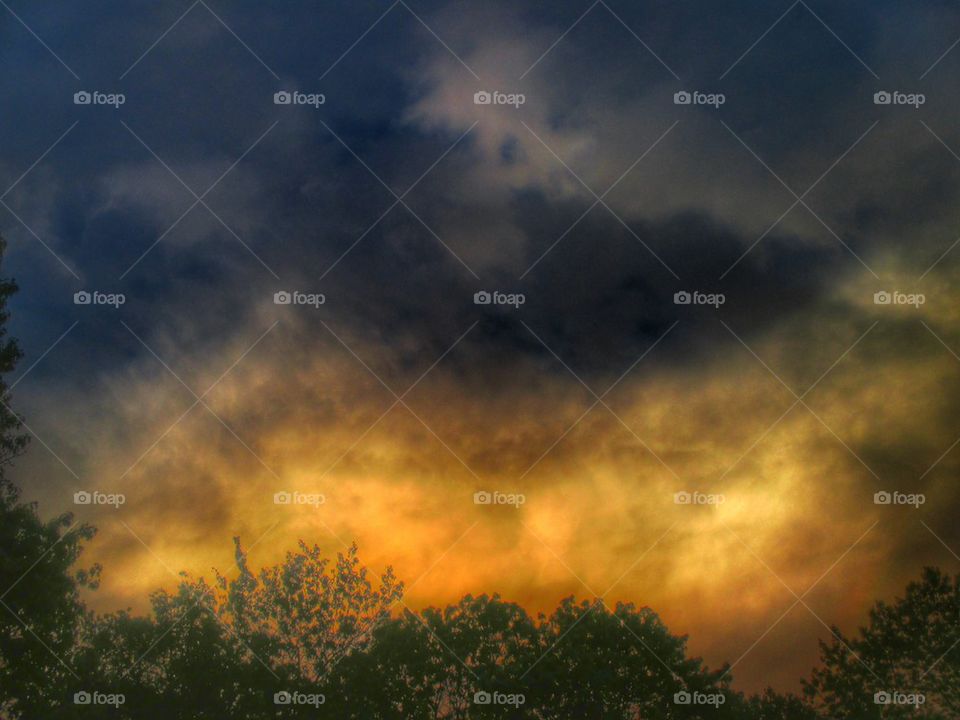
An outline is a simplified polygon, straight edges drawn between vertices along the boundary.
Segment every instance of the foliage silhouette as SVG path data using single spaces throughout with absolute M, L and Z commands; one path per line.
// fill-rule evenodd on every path
M 19 503 L 19 491 L 6 476 L 7 467 L 26 449 L 28 438 L 22 431 L 21 419 L 11 410 L 8 384 L 5 379 L 15 368 L 21 354 L 17 342 L 7 336 L 8 301 L 17 288 L 13 281 L 0 278 L 0 717 L 43 717 L 46 710 L 61 700 L 56 691 L 71 679 L 69 659 L 76 648 L 84 612 L 77 589 L 82 585 L 96 586 L 99 573 L 98 565 L 86 570 L 72 570 L 80 555 L 83 542 L 93 536 L 95 530 L 85 525 L 75 525 L 69 513 L 45 522 L 40 519 L 36 505 Z M 0 237 L 0 259 L 7 248 Z
M 925 568 L 919 581 L 910 583 L 903 598 L 891 604 L 878 602 L 870 612 L 868 626 L 861 629 L 858 638 L 847 638 L 836 628 L 831 629 L 834 636 L 829 644 L 821 641 L 822 666 L 815 669 L 806 685 L 807 695 L 815 698 L 826 716 L 837 718 L 913 718 L 927 720 L 954 720 L 960 716 L 960 575 L 951 577 L 934 568 Z M 904 696 L 896 699 L 909 700 L 911 695 L 921 694 L 924 701 L 920 705 L 898 702 L 879 706 L 875 701 L 876 693 L 885 693 L 891 699 L 896 692 Z

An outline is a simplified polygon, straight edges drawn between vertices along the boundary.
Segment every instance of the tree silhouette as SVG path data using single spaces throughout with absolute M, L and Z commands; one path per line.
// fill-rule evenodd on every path
M 28 438 L 21 430 L 21 419 L 11 410 L 9 392 L 5 377 L 14 370 L 21 355 L 17 342 L 7 336 L 8 299 L 18 289 L 13 281 L 0 278 L 0 550 L 0 712 L 0 716 L 44 717 L 64 699 L 57 692 L 71 677 L 70 662 L 77 645 L 78 634 L 84 611 L 77 592 L 80 585 L 96 586 L 100 567 L 77 571 L 72 570 L 80 555 L 82 542 L 91 538 L 95 530 L 85 525 L 74 525 L 71 515 L 65 514 L 45 522 L 40 519 L 36 505 L 19 502 L 19 491 L 6 476 L 7 467 L 25 450 Z M 0 237 L 0 260 L 7 247 Z
M 331 684 L 331 695 L 339 716 L 351 718 L 456 717 L 503 717 L 501 708 L 474 704 L 475 693 L 495 690 L 506 694 L 520 692 L 519 675 L 535 660 L 538 643 L 537 629 L 524 610 L 517 605 L 503 602 L 498 598 L 466 596 L 457 604 L 442 610 L 428 608 L 419 613 L 405 611 L 401 617 L 378 628 L 369 651 L 349 656 L 339 666 Z M 372 686 L 372 694 L 362 690 Z
M 834 638 L 829 644 L 821 642 L 822 666 L 814 670 L 806 689 L 810 696 L 817 695 L 819 705 L 828 716 L 839 718 L 895 718 L 954 719 L 960 716 L 960 575 L 951 577 L 934 568 L 925 568 L 919 581 L 908 584 L 905 596 L 891 604 L 878 602 L 870 612 L 868 626 L 860 629 L 859 637 L 847 638 L 837 628 L 833 628 Z M 918 694 L 923 696 L 922 704 L 911 702 Z
M 591 718 L 808 720 L 812 716 L 796 699 L 771 693 L 748 700 L 730 689 L 725 669 L 710 671 L 700 660 L 686 657 L 685 638 L 673 636 L 652 610 L 621 604 L 610 610 L 603 602 L 564 600 L 552 614 L 532 619 L 522 607 L 493 596 L 465 597 L 458 604 L 391 616 L 390 609 L 401 598 L 402 586 L 388 569 L 375 590 L 359 560 L 355 545 L 331 564 L 316 547 L 303 544 L 280 564 L 252 574 L 238 542 L 236 580 L 219 576 L 214 586 L 185 576 L 174 593 L 154 592 L 150 618 L 136 618 L 125 612 L 87 618 L 76 665 L 83 678 L 70 690 L 97 688 L 127 697 L 120 708 L 66 707 L 48 717 L 210 718 L 317 717 L 369 719 L 434 718 Z M 322 698 L 322 703 L 277 705 L 273 697 L 280 691 Z M 715 706 L 677 702 L 683 693 L 723 699 Z
M 652 719 L 739 718 L 753 720 L 810 720 L 816 716 L 798 698 L 769 692 L 748 700 L 730 689 L 723 670 L 709 671 L 700 660 L 686 657 L 685 638 L 673 636 L 652 610 L 621 604 L 612 610 L 599 601 L 579 603 L 568 597 L 550 616 L 529 617 L 524 608 L 495 596 L 468 597 L 442 611 L 431 607 L 417 614 L 409 611 L 378 629 L 368 650 L 345 658 L 329 686 L 328 709 L 336 712 L 330 717 L 388 719 L 413 718 L 583 718 Z M 723 703 L 716 706 L 677 703 L 676 694 L 700 692 L 700 697 L 723 695 Z M 498 693 L 504 698 L 523 696 L 523 704 L 477 704 L 477 693 Z
M 358 550 L 355 544 L 331 566 L 317 545 L 309 546 L 301 541 L 299 553 L 288 553 L 283 565 L 265 568 L 256 576 L 248 569 L 246 555 L 235 537 L 237 565 L 241 575 L 231 582 L 218 575 L 219 596 L 216 613 L 241 639 L 252 647 L 278 672 L 289 678 L 308 683 L 319 683 L 346 653 L 360 650 L 368 644 L 374 628 L 388 619 L 391 607 L 402 595 L 403 586 L 389 569 L 380 579 L 380 587 L 375 591 L 357 557 Z
M 120 708 L 83 708 L 84 714 L 67 714 L 63 717 L 128 717 L 141 719 L 164 718 L 212 718 L 317 717 L 315 705 L 276 705 L 274 696 L 280 693 L 322 694 L 330 670 L 345 653 L 364 651 L 376 626 L 387 620 L 389 608 L 403 590 L 389 569 L 374 590 L 353 546 L 332 564 L 322 556 L 318 547 L 301 543 L 299 551 L 288 553 L 284 561 L 255 575 L 248 569 L 246 555 L 236 539 L 238 577 L 232 581 L 219 574 L 214 584 L 184 575 L 175 592 L 157 591 L 151 597 L 152 617 L 144 619 L 124 612 L 89 618 L 79 664 L 84 674 L 75 691 L 95 689 L 124 695 L 126 701 Z
M 817 720 L 823 716 L 817 714 L 816 710 L 797 696 L 789 694 L 780 694 L 768 689 L 762 693 L 743 699 L 744 708 L 741 715 L 734 717 L 743 717 L 752 720 Z
M 620 603 L 610 610 L 602 601 L 576 603 L 568 597 L 544 623 L 541 630 L 545 655 L 529 677 L 533 685 L 545 693 L 543 703 L 548 709 L 547 718 L 579 717 L 590 718 L 663 718 L 696 717 L 703 707 L 675 703 L 675 694 L 698 692 L 722 697 L 723 704 L 706 708 L 711 717 L 726 717 L 730 700 L 729 678 L 723 678 L 723 670 L 710 673 L 699 660 L 686 657 L 685 638 L 672 635 L 653 610 Z

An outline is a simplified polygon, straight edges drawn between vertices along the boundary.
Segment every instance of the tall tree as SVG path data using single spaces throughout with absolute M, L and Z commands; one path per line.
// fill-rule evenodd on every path
M 151 596 L 152 614 L 144 619 L 123 612 L 91 617 L 80 653 L 85 685 L 126 696 L 120 708 L 99 709 L 106 717 L 142 720 L 197 720 L 227 717 L 248 720 L 264 718 L 335 717 L 327 707 L 331 672 L 344 657 L 368 650 L 374 632 L 389 619 L 389 610 L 403 590 L 389 568 L 373 586 L 354 546 L 331 563 L 317 547 L 301 543 L 299 551 L 288 553 L 283 562 L 252 573 L 239 540 L 235 538 L 237 578 L 230 579 L 218 573 L 215 584 L 185 575 L 174 592 L 158 591 Z
M 93 536 L 94 529 L 86 525 L 76 525 L 69 512 L 45 522 L 40 519 L 35 503 L 21 503 L 19 490 L 7 478 L 8 467 L 25 449 L 28 438 L 22 431 L 21 419 L 12 409 L 7 377 L 15 368 L 22 355 L 17 342 L 7 334 L 8 301 L 18 288 L 12 280 L 0 278 L 0 549 L 0 652 L 0 716 L 16 718 L 46 718 L 66 697 L 69 684 L 77 676 L 72 666 L 84 611 L 78 593 L 80 585 L 97 586 L 99 566 L 84 570 L 73 570 L 84 542 Z M 0 238 L 0 261 L 5 254 L 6 243 Z
M 935 568 L 925 568 L 919 581 L 909 583 L 904 597 L 890 603 L 878 602 L 870 612 L 868 625 L 861 629 L 858 637 L 847 637 L 834 627 L 834 637 L 830 643 L 821 642 L 821 667 L 815 669 L 807 686 L 807 692 L 830 718 L 922 718 L 926 720 L 946 720 L 960 717 L 960 575 L 952 577 Z

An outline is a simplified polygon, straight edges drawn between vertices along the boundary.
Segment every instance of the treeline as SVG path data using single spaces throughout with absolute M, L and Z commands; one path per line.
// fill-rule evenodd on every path
M 733 690 L 726 666 L 713 670 L 686 654 L 685 638 L 672 635 L 653 610 L 566 598 L 551 614 L 532 617 L 521 607 L 494 596 L 467 597 L 446 608 L 412 612 L 402 604 L 403 584 L 389 571 L 371 580 L 354 547 L 330 561 L 317 546 L 302 544 L 281 563 L 253 573 L 237 540 L 235 579 L 218 575 L 212 583 L 184 576 L 176 590 L 152 593 L 150 614 L 94 614 L 80 603 L 78 587 L 97 584 L 99 568 L 75 570 L 82 544 L 93 532 L 84 525 L 62 532 L 72 522 L 68 515 L 44 525 L 32 507 L 16 503 L 16 491 L 6 482 L 0 500 L 3 553 L 0 582 L 7 590 L 0 627 L 0 716 L 14 720 L 76 718 L 169 719 L 352 718 L 367 720 L 403 718 L 674 719 L 812 720 L 842 718 L 960 718 L 960 622 L 960 579 L 929 568 L 896 604 L 877 603 L 858 638 L 835 635 L 821 646 L 821 663 L 805 683 L 801 697 L 767 692 L 749 697 Z

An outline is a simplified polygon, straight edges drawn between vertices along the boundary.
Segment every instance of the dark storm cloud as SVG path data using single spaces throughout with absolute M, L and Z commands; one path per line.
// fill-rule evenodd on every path
M 319 78 L 384 10 L 372 2 L 352 5 L 350 12 L 292 3 L 280 14 L 252 4 L 217 13 L 250 47 L 249 51 L 203 5 L 193 6 L 154 50 L 140 56 L 191 5 L 172 4 L 119 13 L 105 5 L 73 16 L 18 9 L 80 78 L 79 82 L 8 15 L 9 61 L 23 70 L 3 75 L 9 144 L 3 165 L 12 180 L 76 120 L 79 125 L 5 199 L 82 279 L 76 281 L 9 215 L 6 233 L 15 239 L 11 268 L 29 290 L 21 298 L 24 342 L 40 349 L 61 329 L 56 316 L 77 316 L 71 293 L 87 286 L 126 292 L 130 300 L 118 314 L 147 337 L 156 327 L 165 349 L 215 347 L 253 319 L 277 288 L 299 288 L 327 293 L 326 317 L 384 347 L 382 372 L 417 372 L 479 316 L 481 330 L 467 341 L 480 366 L 505 379 L 527 354 L 560 376 L 566 372 L 523 323 L 584 377 L 615 377 L 678 319 L 682 326 L 653 363 L 704 362 L 723 335 L 717 316 L 750 339 L 825 305 L 852 316 L 857 311 L 833 298 L 846 273 L 863 270 L 832 233 L 868 260 L 885 249 L 917 257 L 917 268 L 943 251 L 960 166 L 907 110 L 881 117 L 881 125 L 807 200 L 829 228 L 798 206 L 725 276 L 721 277 L 794 200 L 739 141 L 743 140 L 801 193 L 879 116 L 869 97 L 901 51 L 920 69 L 932 58 L 912 46 L 901 46 L 875 13 L 814 7 L 849 47 L 830 34 L 811 9 L 796 5 L 757 47 L 735 62 L 780 14 L 755 3 L 693 11 L 612 4 L 589 14 L 521 83 L 531 100 L 521 117 L 539 134 L 535 141 L 515 119 L 480 115 L 469 101 L 477 81 L 403 7 L 392 10 L 360 45 Z M 579 14 L 574 4 L 560 4 L 547 14 L 528 8 L 415 6 L 483 78 L 489 76 L 485 44 L 506 41 L 534 61 Z M 542 136 L 572 149 L 592 134 L 602 139 L 573 166 L 600 192 L 675 119 L 681 123 L 661 153 L 685 158 L 660 173 L 656 155 L 627 176 L 607 202 L 570 227 L 595 200 L 538 142 Z M 142 350 L 102 314 L 69 341 L 76 353 L 56 371 L 121 368 Z M 730 159 L 752 179 L 726 192 L 727 215 L 699 194 L 698 174 L 716 186 L 715 159 Z M 730 99 L 716 116 L 678 113 L 669 96 L 686 87 L 725 91 Z M 924 81 L 933 112 L 924 121 L 949 133 L 948 59 Z M 205 200 L 252 253 L 201 204 L 148 251 L 195 199 L 163 163 L 200 195 L 276 121 L 276 125 Z M 480 288 L 526 293 L 522 309 L 479 313 L 470 298 Z M 400 195 L 461 137 L 464 114 L 481 122 L 404 199 L 431 230 L 401 204 L 370 228 L 395 199 L 380 179 Z M 272 92 L 285 86 L 326 93 L 329 102 L 318 110 L 273 106 Z M 72 91 L 89 87 L 126 92 L 121 110 L 72 105 Z M 727 301 L 719 311 L 675 306 L 675 291 L 723 292 Z M 935 45 L 946 8 L 918 9 L 913 27 Z M 669 184 L 671 206 L 655 213 L 641 198 Z M 444 83 L 459 83 L 462 105 L 445 108 Z M 491 183 L 497 165 L 515 173 L 502 189 Z M 613 119 L 638 109 L 636 134 Z M 901 234 L 920 223 L 926 231 L 905 249 Z M 613 15 L 649 39 L 650 53 Z
M 121 282 L 116 278 L 194 201 L 190 194 L 119 122 L 123 121 L 200 194 L 276 119 L 280 123 L 207 200 L 283 281 L 315 282 L 394 199 L 322 125 L 326 123 L 399 193 L 457 138 L 453 133 L 425 135 L 396 120 L 423 90 L 406 82 L 407 67 L 429 62 L 451 67 L 468 86 L 474 81 L 440 45 L 426 44 L 414 18 L 398 9 L 372 31 L 375 35 L 319 82 L 317 69 L 328 67 L 378 6 L 358 4 L 335 32 L 306 6 L 291 6 L 281 15 L 250 6 L 224 15 L 242 38 L 246 29 L 257 54 L 283 78 L 280 82 L 200 5 L 189 12 L 165 40 L 130 71 L 123 81 L 128 100 L 122 110 L 77 114 L 53 58 L 8 27 L 16 49 L 45 57 L 29 82 L 8 76 L 6 82 L 21 98 L 28 85 L 34 101 L 45 104 L 44 125 L 30 126 L 11 117 L 10 126 L 32 140 L 13 144 L 7 165 L 22 168 L 69 124 L 78 118 L 82 124 L 55 151 L 56 164 L 41 165 L 8 199 L 87 282 L 122 284 L 132 296 L 149 301 L 144 313 L 154 318 L 166 303 L 192 305 L 181 279 L 191 278 L 197 294 L 210 285 L 238 311 L 276 280 L 200 205 Z M 683 279 L 678 284 L 642 246 L 626 247 L 626 231 L 599 206 L 531 278 L 528 317 L 539 309 L 576 335 L 576 317 L 602 318 L 598 336 L 624 336 L 627 356 L 673 320 L 672 289 L 686 285 L 706 290 L 720 285 L 711 274 L 731 263 L 755 238 L 721 220 L 696 219 L 697 197 L 681 201 L 692 210 L 655 223 L 618 208 L 637 234 Z M 725 80 L 730 99 L 723 118 L 775 166 L 799 143 L 819 160 L 808 169 L 819 174 L 845 147 L 816 123 L 832 121 L 873 78 L 810 14 L 798 5 Z M 359 316 L 420 319 L 426 338 L 434 327 L 444 339 L 450 329 L 437 319 L 455 314 L 473 279 L 400 205 L 323 281 L 332 296 L 364 293 L 351 304 Z M 570 40 L 541 62 L 574 64 L 554 96 L 573 125 L 631 104 L 630 95 L 683 87 L 618 23 L 602 11 L 588 17 Z M 839 264 L 828 261 L 837 247 L 802 247 L 804 239 L 775 231 L 723 284 L 733 313 L 739 298 L 752 298 L 750 311 L 795 312 L 811 301 Z M 768 20 L 752 3 L 728 11 L 677 17 L 656 9 L 614 8 L 659 40 L 664 61 L 700 81 L 751 38 Z M 77 58 L 78 73 L 106 89 L 178 15 L 173 4 L 165 13 L 155 8 L 136 17 L 105 12 L 75 19 L 74 29 L 82 37 L 95 26 L 105 45 L 94 54 L 81 38 L 49 27 L 50 17 L 31 17 L 59 41 L 59 55 Z M 567 228 L 593 200 L 584 193 L 560 206 L 550 193 L 497 209 L 519 233 L 523 253 L 480 277 L 508 284 Z M 464 196 L 456 178 L 479 150 L 470 137 L 407 200 L 432 227 L 441 227 L 446 206 L 465 216 L 484 207 L 484 198 Z M 330 102 L 318 112 L 285 113 L 268 100 L 286 82 L 327 93 Z M 880 63 L 869 43 L 877 21 L 850 13 L 829 17 L 871 65 Z M 842 208 L 841 237 L 856 223 L 860 233 L 872 231 L 870 219 L 881 212 L 866 185 L 858 206 Z M 471 7 L 431 9 L 458 48 Z M 524 12 L 534 39 L 546 38 L 574 7 L 555 7 L 551 16 Z M 957 182 L 949 157 L 926 142 L 929 164 L 924 173 Z M 476 9 L 504 23 L 491 32 L 523 35 L 506 24 L 523 16 Z M 644 64 L 645 71 L 624 85 L 623 53 Z M 933 212 L 949 194 L 943 181 L 923 195 Z M 35 246 L 29 252 L 59 280 L 60 267 Z M 469 260 L 472 249 L 441 232 L 450 247 Z M 853 248 L 866 253 L 868 238 L 846 237 Z M 830 83 L 804 84 L 807 75 L 821 79 L 831 64 Z M 203 299 L 215 318 L 225 300 Z M 535 89 L 537 74 L 553 74 L 557 68 L 536 68 L 528 80 Z M 697 58 L 697 67 L 684 68 L 672 58 Z M 592 91 L 581 65 L 591 57 Z M 568 248 L 589 245 L 592 261 Z M 604 99 L 607 108 L 589 107 L 591 95 Z M 465 58 L 479 44 L 462 40 Z M 771 121 L 786 114 L 795 129 Z M 817 64 L 807 67 L 795 63 L 798 54 Z M 867 126 L 842 117 L 843 125 L 860 129 Z M 548 280 L 558 270 L 570 284 Z M 865 117 L 877 110 L 862 98 Z M 607 356 L 609 341 L 598 343 L 599 354 Z M 602 332 L 607 318 L 616 328 Z

